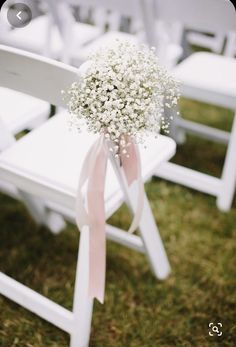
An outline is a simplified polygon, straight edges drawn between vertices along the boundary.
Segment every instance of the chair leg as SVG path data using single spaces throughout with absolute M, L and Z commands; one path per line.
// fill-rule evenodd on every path
M 49 229 L 52 233 L 57 234 L 65 228 L 65 222 L 62 216 L 59 214 L 55 212 L 48 210 L 45 206 L 44 202 L 40 199 L 20 190 L 18 190 L 18 192 L 22 202 L 23 202 L 30 213 L 35 222 L 40 225 L 44 225 L 49 228 Z
M 46 215 L 46 210 L 45 206 L 41 200 L 41 199 L 33 197 L 33 196 L 23 191 L 19 190 L 18 190 L 21 200 L 29 211 L 32 217 L 37 224 L 44 224 Z
M 145 193 L 144 200 L 144 205 L 141 219 L 139 225 L 139 230 L 144 246 L 146 255 L 148 259 L 154 274 L 158 279 L 165 279 L 169 274 L 171 270 L 170 266 L 165 249 L 156 224 L 152 211 L 148 199 Z M 135 191 L 135 187 L 134 185 L 129 188 L 129 201 L 133 210 L 135 210 L 136 202 L 137 200 Z
M 170 266 L 159 232 L 151 209 L 145 191 L 144 194 L 144 204 L 141 219 L 139 225 L 140 235 L 144 245 L 145 252 L 155 276 L 160 279 L 165 279 L 170 272 Z M 112 158 L 111 162 L 114 168 L 114 170 L 120 183 L 125 199 L 127 205 L 132 212 L 136 210 L 138 191 L 138 187 L 137 182 L 133 182 L 129 187 L 127 184 L 123 170 L 120 168 L 118 163 Z
M 70 347 L 88 347 L 90 334 L 92 316 L 93 304 L 93 299 L 88 298 L 88 292 L 89 270 L 89 230 L 86 225 L 81 232 L 76 273 L 75 288 L 74 292 L 73 315 L 74 315 L 73 326 L 71 336 Z
M 235 189 L 236 181 L 236 153 L 235 155 L 236 147 L 236 112 L 235 114 L 232 129 L 230 136 L 224 165 L 223 170 L 221 181 L 221 188 L 217 198 L 217 205 L 220 210 L 224 211 L 228 211 L 231 207 Z
M 170 266 L 164 246 L 161 238 L 153 215 L 148 201 L 146 195 L 145 197 L 143 215 L 139 227 L 140 231 L 140 235 L 143 241 L 146 251 L 146 255 L 148 259 L 154 274 L 158 279 L 165 279 L 169 274 L 171 270 Z

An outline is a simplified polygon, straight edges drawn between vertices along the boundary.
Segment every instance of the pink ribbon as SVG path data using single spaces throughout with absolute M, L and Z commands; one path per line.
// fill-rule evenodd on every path
M 102 303 L 104 302 L 105 286 L 106 258 L 105 214 L 105 209 L 104 194 L 107 163 L 109 156 L 109 149 L 103 133 L 96 142 L 92 145 L 87 154 L 82 167 L 79 182 L 76 204 L 76 224 L 81 231 L 84 225 L 89 227 L 89 280 L 88 293 L 89 297 L 96 298 Z M 138 227 L 142 212 L 143 206 L 144 188 L 141 176 L 141 170 L 140 159 L 138 149 L 134 142 L 129 139 L 130 145 L 127 150 L 129 155 L 120 153 L 120 164 L 117 169 L 122 171 L 129 187 L 136 179 L 138 183 L 138 202 L 132 223 L 128 232 L 133 232 Z M 82 191 L 87 182 L 86 193 L 86 198 L 84 203 L 84 195 Z M 116 159 L 111 154 L 110 159 L 115 162 Z

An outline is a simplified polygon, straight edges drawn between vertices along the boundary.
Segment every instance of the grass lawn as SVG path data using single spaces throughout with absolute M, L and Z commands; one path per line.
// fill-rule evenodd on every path
M 145 186 L 172 266 L 172 272 L 169 278 L 163 282 L 157 281 L 152 275 L 145 257 L 111 242 L 107 243 L 107 276 L 105 305 L 95 302 L 90 347 L 160 347 L 183 346 L 210 347 L 235 346 L 236 336 L 236 264 L 235 260 L 236 242 L 236 201 L 228 214 L 217 211 L 214 198 L 168 182 L 155 178 Z M 22 204 L 0 194 L 0 270 L 70 309 L 72 304 L 72 296 L 79 235 L 75 226 L 69 225 L 59 236 L 54 236 L 46 229 L 35 225 Z M 69 344 L 68 335 L 3 297 L 0 297 L 0 347 L 63 347 Z M 188 136 L 186 143 L 178 148 L 174 161 L 219 176 L 224 158 L 226 147 L 192 136 Z M 188 100 L 181 100 L 181 111 L 191 119 L 202 119 L 203 123 L 212 124 L 229 131 L 232 121 L 232 112 Z M 112 218 L 110 222 L 127 229 L 130 223 L 124 206 Z M 223 326 L 223 337 L 209 337 L 207 325 L 211 322 L 221 322 Z

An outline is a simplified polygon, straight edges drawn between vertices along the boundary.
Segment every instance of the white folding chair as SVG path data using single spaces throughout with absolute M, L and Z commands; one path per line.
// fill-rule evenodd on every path
M 6 88 L 0 87 L 0 103 L 1 107 L 0 114 L 0 128 L 1 126 L 0 135 L 0 151 L 2 151 L 11 145 L 15 142 L 15 135 L 16 135 L 26 129 L 32 129 L 38 126 L 47 120 L 49 116 L 50 112 L 50 107 L 49 103 L 22 93 Z M 0 180 L 0 191 L 12 197 L 19 199 L 21 198 L 16 188 L 12 185 L 7 183 Z
M 70 63 L 77 66 L 88 59 L 91 54 L 95 52 L 101 47 L 111 46 L 116 39 L 130 41 L 134 43 L 147 43 L 151 46 L 156 46 L 159 57 L 161 55 L 159 50 L 163 48 L 158 45 L 158 30 L 153 13 L 153 4 L 152 0 L 102 0 L 98 1 L 94 0 L 60 0 L 56 2 L 52 0 L 47 0 L 51 8 L 51 12 L 54 17 L 56 22 L 60 23 L 60 18 L 62 15 L 62 11 L 60 11 L 60 4 L 72 4 L 80 6 L 81 8 L 88 7 L 92 9 L 93 19 L 96 25 L 102 27 L 104 32 L 105 26 L 109 29 L 99 37 L 95 39 L 76 50 L 71 48 L 70 42 L 68 46 L 68 39 L 65 43 L 65 51 L 70 52 Z M 163 57 L 162 62 L 169 66 L 174 64 L 173 61 L 176 63 L 182 52 L 181 46 L 174 44 L 170 44 L 166 43 Z M 131 32 L 120 31 L 122 19 L 129 19 Z M 67 22 L 69 26 L 71 23 Z
M 0 178 L 0 192 L 5 194 L 15 199 L 22 201 L 28 210 L 31 216 L 37 224 L 41 224 L 46 226 L 54 233 L 59 233 L 65 226 L 65 222 L 61 215 L 53 211 L 54 205 L 49 202 L 43 201 L 33 196 L 22 191 L 17 189 L 15 185 L 11 183 L 5 181 Z M 24 118 L 23 117 L 22 124 L 19 119 L 10 113 L 5 113 L 3 118 L 0 114 L 0 153 L 2 153 L 8 148 L 16 143 L 16 139 L 13 134 L 16 133 L 21 129 L 25 129 L 26 126 L 32 126 L 32 121 L 33 117 L 30 118 L 31 113 Z M 28 101 L 32 101 L 32 106 L 36 106 L 34 98 L 24 94 L 23 98 Z M 7 89 L 7 97 L 11 91 L 14 97 L 14 94 L 22 94 L 15 91 Z M 38 110 L 33 107 L 29 111 L 35 111 L 37 115 Z M 19 110 L 19 114 L 24 115 L 20 109 Z M 46 102 L 39 100 L 37 101 L 47 104 Z M 22 95 L 20 95 L 20 101 L 22 101 Z M 10 103 L 8 108 L 12 109 Z M 9 120 L 7 120 L 7 114 L 9 115 Z M 14 99 L 10 99 L 12 104 Z M 29 123 L 25 122 L 30 119 Z M 16 101 L 16 105 L 20 105 Z M 6 88 L 0 88 L 1 90 Z M 36 126 L 35 122 L 33 125 Z
M 79 49 L 81 45 L 82 45 L 101 35 L 102 29 L 90 24 L 76 22 L 75 19 L 66 3 L 59 5 L 60 17 L 60 25 L 55 25 L 54 21 L 46 5 L 46 1 L 42 1 L 43 9 L 46 13 L 38 16 L 38 12 L 34 17 L 34 12 L 35 1 L 31 1 L 31 3 L 27 2 L 27 4 L 31 9 L 33 13 L 33 18 L 29 24 L 22 28 L 5 31 L 1 36 L 0 32 L 0 43 L 29 51 L 56 59 L 62 60 L 66 60 L 67 52 L 64 51 L 64 39 L 72 45 L 72 39 L 76 39 L 76 49 Z M 13 3 L 17 3 L 17 0 L 9 0 L 3 5 L 4 7 L 0 17 L 0 23 L 2 22 L 6 25 L 10 26 L 7 20 L 7 7 Z
M 43 101 L 18 92 L 13 91 L 6 88 L 0 88 L 0 101 L 1 105 L 0 116 L 1 120 L 11 132 L 14 135 L 21 131 L 25 129 L 31 129 L 40 124 L 48 118 L 50 111 L 50 105 Z M 7 14 L 9 6 L 14 4 L 14 0 L 7 0 L 1 9 L 0 16 L 0 42 L 6 39 L 9 35 L 13 34 L 13 30 L 7 20 Z M 34 33 L 32 33 L 32 41 L 36 41 Z M 22 0 L 27 4 L 29 4 L 29 0 Z M 32 6 L 33 13 L 35 13 L 35 6 Z M 27 37 L 23 39 L 27 41 Z
M 97 136 L 84 132 L 79 134 L 69 131 L 66 120 L 67 114 L 64 112 L 53 117 L 40 127 L 26 135 L 0 154 L 0 178 L 15 185 L 26 194 L 31 194 L 45 200 L 53 202 L 64 216 L 70 220 L 75 221 L 74 209 L 77 187 L 77 183 L 82 163 L 89 147 L 95 140 Z M 87 297 L 88 277 L 88 231 L 86 226 L 81 232 L 74 295 L 73 313 L 69 311 L 4 274 L 0 272 L 0 293 L 14 301 L 67 332 L 71 335 L 71 347 L 83 347 L 88 346 L 93 301 Z M 61 107 L 65 106 L 61 96 L 61 90 L 66 88 L 78 79 L 78 71 L 73 67 L 9 47 L 0 46 L 0 80 L 2 85 L 34 96 Z M 156 277 L 163 279 L 170 273 L 170 266 L 152 213 L 146 196 L 145 195 L 143 212 L 139 227 L 140 236 L 128 234 L 122 230 L 110 225 L 105 226 L 107 238 L 146 254 Z M 141 148 L 142 176 L 145 181 L 151 177 L 160 163 L 169 159 L 175 154 L 175 143 L 172 139 L 160 135 L 157 139 L 150 137 L 147 141 L 148 149 Z M 109 162 L 106 183 L 105 196 L 106 218 L 112 215 L 119 207 L 123 201 L 127 202 L 131 209 L 135 209 L 136 199 L 136 190 L 128 191 L 120 189 L 122 183 L 119 169 L 116 166 L 114 170 Z
M 0 143 L 0 151 L 5 149 L 15 142 L 15 135 L 22 131 L 26 129 L 32 129 L 41 124 L 49 117 L 50 109 L 50 105 L 46 102 L 12 90 L 5 88 L 0 87 L 0 102 L 1 106 L 0 115 L 1 132 Z M 20 197 L 15 187 L 4 182 L 0 181 L 0 191 L 5 193 L 13 197 Z
M 214 177 L 170 163 L 164 164 L 157 170 L 156 174 L 170 180 L 212 195 L 217 197 L 217 207 L 223 211 L 230 210 L 235 189 L 236 175 L 236 159 L 235 155 L 236 141 L 236 116 L 234 119 L 231 133 L 226 132 L 197 123 L 186 120 L 179 117 L 173 122 L 172 133 L 173 137 L 178 141 L 182 140 L 185 132 L 190 132 L 212 140 L 228 144 L 223 170 L 221 178 Z M 217 55 L 213 53 L 200 52 L 193 54 L 174 68 L 174 73 L 181 83 L 181 93 L 183 97 L 189 98 L 231 109 L 236 111 L 236 60 L 232 58 Z M 186 27 L 190 26 L 196 30 L 200 28 L 206 31 L 213 31 L 220 34 L 235 31 L 236 29 L 236 19 L 235 10 L 231 2 L 227 0 L 166 0 L 164 1 L 158 0 L 158 16 L 167 22 L 180 22 Z

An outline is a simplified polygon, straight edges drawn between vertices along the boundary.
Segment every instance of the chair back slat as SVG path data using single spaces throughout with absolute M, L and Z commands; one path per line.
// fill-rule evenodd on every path
M 107 10 L 103 8 L 93 8 L 89 7 L 91 15 L 91 19 L 92 23 L 98 27 L 102 28 L 103 31 L 105 31 L 108 20 L 108 10 Z M 85 6 L 81 6 L 82 8 Z
M 64 90 L 70 86 L 72 82 L 76 81 L 78 78 L 78 69 L 73 67 L 47 58 L 6 46 L 0 45 L 0 85 L 3 87 L 9 88 L 35 97 L 46 101 L 54 105 L 65 107 L 65 103 L 62 99 L 61 90 Z
M 110 11 L 118 12 L 120 15 L 134 17 L 141 17 L 141 9 L 140 2 L 146 0 L 92 0 L 58 0 L 60 1 L 64 1 L 71 5 L 82 6 L 90 7 L 94 9 L 99 8 L 103 8 Z
M 158 19 L 168 22 L 181 22 L 186 28 L 190 28 L 196 30 L 208 32 L 225 33 L 229 31 L 236 31 L 236 14 L 234 6 L 230 0 L 155 0 L 155 12 Z
M 46 0 L 47 3 L 50 11 L 52 15 L 60 33 L 65 40 L 69 39 L 73 34 L 73 33 L 72 29 L 75 22 L 75 19 L 67 3 L 67 1 L 63 1 L 59 0 L 56 2 L 53 0 Z

